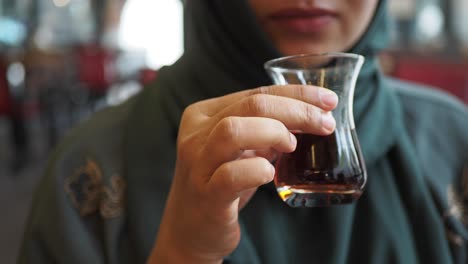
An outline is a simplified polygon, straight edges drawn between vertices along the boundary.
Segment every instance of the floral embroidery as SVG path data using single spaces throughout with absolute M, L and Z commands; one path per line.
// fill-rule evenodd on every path
M 451 185 L 449 186 L 447 191 L 448 195 L 449 211 L 448 209 L 447 215 L 452 215 L 458 219 L 468 227 L 468 167 L 465 167 L 461 178 L 461 182 L 460 189 L 456 189 Z
M 448 215 L 453 216 L 461 220 L 463 215 L 464 215 L 464 209 L 460 199 L 460 195 L 455 191 L 452 185 L 450 185 L 447 191 L 449 207 L 448 212 L 445 214 Z
M 122 212 L 124 205 L 124 193 L 126 185 L 124 181 L 121 177 L 117 176 L 111 176 L 111 187 L 103 187 L 103 197 L 100 204 L 100 213 L 103 218 L 111 218 L 119 216 Z
M 465 246 L 464 245 L 464 241 L 462 237 L 454 232 L 450 230 L 446 229 L 447 237 L 449 241 L 459 247 Z
M 81 167 L 71 176 L 65 179 L 65 190 L 69 195 L 75 208 L 79 211 L 80 215 L 85 216 L 94 213 L 98 208 L 101 193 L 102 183 L 102 174 L 98 166 L 94 161 L 88 160 L 85 166 Z
M 462 222 L 466 226 L 468 226 L 468 167 L 465 167 L 461 178 L 460 184 L 455 187 L 453 185 L 449 185 L 447 191 L 447 198 L 449 207 L 444 216 L 447 220 L 450 216 L 456 218 Z M 465 243 L 463 237 L 458 234 L 451 228 L 446 228 L 447 236 L 448 240 L 453 244 L 459 247 L 463 247 Z
M 107 219 L 117 217 L 123 213 L 126 183 L 122 177 L 115 175 L 110 178 L 110 186 L 105 186 L 103 179 L 102 173 L 95 161 L 88 159 L 85 165 L 76 170 L 74 174 L 65 179 L 65 183 L 64 187 L 72 202 L 73 206 L 77 209 L 81 216 L 87 216 L 99 212 L 102 218 Z

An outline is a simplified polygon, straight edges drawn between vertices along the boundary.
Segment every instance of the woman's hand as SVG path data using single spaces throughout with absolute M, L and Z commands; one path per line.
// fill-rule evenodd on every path
M 149 263 L 219 263 L 236 248 L 240 240 L 240 229 L 238 223 L 238 213 L 252 196 L 258 187 L 273 180 L 275 170 L 269 159 L 277 152 L 293 152 L 296 146 L 296 137 L 289 131 L 298 131 L 319 135 L 331 134 L 335 127 L 335 122 L 330 112 L 336 105 L 338 100 L 337 95 L 327 89 L 312 86 L 288 85 L 286 86 L 270 86 L 240 92 L 199 102 L 189 106 L 182 116 L 177 145 L 177 157 L 175 174 L 163 217 Z

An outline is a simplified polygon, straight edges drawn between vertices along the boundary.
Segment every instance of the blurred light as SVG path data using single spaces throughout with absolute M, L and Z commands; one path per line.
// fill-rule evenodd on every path
M 468 1 L 466 0 L 456 0 L 458 1 L 453 1 L 452 8 L 452 13 L 454 17 L 455 18 L 451 21 L 454 25 L 454 29 L 456 33 L 456 37 L 468 48 L 468 15 L 467 17 L 466 12 L 468 9 Z
M 26 36 L 26 29 L 24 25 L 17 21 L 9 18 L 4 17 L 0 17 L 0 42 L 2 42 L 8 45 L 17 45 L 24 41 L 24 40 Z
M 42 49 L 46 49 L 50 47 L 53 43 L 53 34 L 50 28 L 45 27 L 41 27 L 37 32 L 34 37 L 34 41 L 38 48 Z
M 15 63 L 10 64 L 7 69 L 7 80 L 10 85 L 9 84 L 10 92 L 11 93 L 13 97 L 21 97 L 24 93 L 24 88 L 23 84 L 25 79 L 25 68 L 23 64 L 19 62 L 15 62 Z
M 67 6 L 70 2 L 70 0 L 53 0 L 54 5 L 58 7 L 63 7 Z
M 401 20 L 402 19 L 412 19 L 415 13 L 416 9 L 416 1 L 400 0 L 391 0 L 393 1 L 388 1 L 388 7 L 391 14 L 395 17 Z
M 25 77 L 25 68 L 22 63 L 18 62 L 17 62 L 10 64 L 7 70 L 7 79 L 11 86 L 18 86 L 24 83 Z
M 424 39 L 432 39 L 438 36 L 442 32 L 444 24 L 444 15 L 441 9 L 438 5 L 432 4 L 428 4 L 421 11 L 417 20 L 417 27 L 421 34 Z
M 123 9 L 122 19 L 119 37 L 119 42 L 122 48 L 128 50 L 140 50 L 146 52 L 146 66 L 152 68 L 158 68 L 164 65 L 168 65 L 173 63 L 179 58 L 183 51 L 183 20 L 182 5 L 180 0 L 128 0 Z
M 117 85 L 113 85 L 109 90 L 106 97 L 106 103 L 109 105 L 118 105 L 124 102 L 129 98 L 138 93 L 142 90 L 142 87 L 140 83 L 133 81 L 135 82 L 127 82 L 123 84 Z

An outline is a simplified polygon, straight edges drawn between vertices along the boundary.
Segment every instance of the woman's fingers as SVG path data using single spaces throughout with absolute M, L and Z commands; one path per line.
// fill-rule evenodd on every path
M 208 136 L 204 151 L 205 156 L 210 157 L 213 168 L 217 168 L 221 163 L 236 159 L 240 157 L 244 150 L 269 149 L 274 149 L 283 152 L 290 152 L 294 151 L 296 144 L 296 138 L 286 127 L 282 122 L 273 119 L 258 117 L 226 117 L 219 122 Z
M 223 163 L 212 175 L 207 184 L 207 193 L 216 194 L 212 197 L 216 197 L 214 203 L 218 203 L 221 207 L 224 203 L 229 203 L 240 197 L 240 194 L 245 191 L 254 189 L 273 180 L 275 172 L 274 166 L 266 159 L 259 157 L 255 157 L 253 158 L 241 159 Z
M 208 100 L 194 104 L 187 108 L 183 115 L 180 129 L 182 132 L 190 130 L 189 134 L 195 133 L 194 128 L 198 129 L 205 127 L 209 131 L 215 128 L 221 128 L 221 139 L 236 133 L 233 129 L 237 126 L 230 126 L 230 122 L 226 122 L 225 118 L 240 116 L 243 117 L 263 117 L 277 120 L 283 123 L 289 130 L 294 131 L 319 135 L 329 135 L 334 129 L 336 124 L 334 119 L 330 113 L 314 105 L 314 103 L 324 105 L 324 101 L 319 94 L 324 93 L 330 93 L 331 97 L 336 99 L 328 100 L 328 105 L 333 106 L 327 108 L 334 108 L 337 101 L 336 94 L 330 92 L 326 89 L 312 86 L 291 85 L 287 86 L 271 86 L 255 89 Z M 200 126 L 200 124 L 206 124 L 209 126 Z
M 219 112 L 216 117 L 219 120 L 231 116 L 252 116 L 269 118 L 277 120 L 283 123 L 290 130 L 319 135 L 327 135 L 333 132 L 336 124 L 330 112 L 326 112 L 319 108 L 311 104 L 298 100 L 286 97 L 264 94 L 257 94 L 243 99 Z
M 272 85 L 249 90 L 247 90 L 231 94 L 222 97 L 206 100 L 201 102 L 204 113 L 209 116 L 213 116 L 224 108 L 225 108 L 239 101 L 251 96 L 262 94 L 269 95 L 273 95 L 292 98 L 310 104 L 314 105 L 326 111 L 330 111 L 334 109 L 338 102 L 338 96 L 332 91 L 326 88 L 308 85 Z
M 181 119 L 177 141 L 177 159 L 174 178 L 160 226 L 156 246 L 154 252 L 166 254 L 168 248 L 181 255 L 204 261 L 228 255 L 238 244 L 240 233 L 238 222 L 238 210 L 245 205 L 258 187 L 273 180 L 275 169 L 268 159 L 274 159 L 275 152 L 293 152 L 296 146 L 296 138 L 289 130 L 300 130 L 307 133 L 322 134 L 332 133 L 335 121 L 322 112 L 330 112 L 337 104 L 337 96 L 322 88 L 312 86 L 290 85 L 288 86 L 270 86 L 242 92 L 192 104 L 184 112 Z M 179 239 L 181 233 L 189 239 Z M 189 207 L 185 206 L 188 202 L 192 202 Z
M 243 152 L 240 158 L 247 158 L 258 157 L 262 157 L 266 159 L 271 162 L 273 162 L 277 159 L 279 152 L 276 150 L 272 148 L 268 148 L 270 149 L 263 149 L 251 150 L 247 150 Z

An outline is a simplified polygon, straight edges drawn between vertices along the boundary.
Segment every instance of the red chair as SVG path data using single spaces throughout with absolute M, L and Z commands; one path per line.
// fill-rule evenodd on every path
M 144 86 L 148 85 L 149 84 L 155 80 L 157 76 L 157 70 L 152 69 L 148 68 L 144 68 L 140 70 L 139 82 Z
M 460 63 L 462 62 L 455 62 L 425 58 L 424 59 L 418 58 L 400 58 L 402 57 L 396 59 L 396 63 L 392 75 L 398 78 L 408 80 L 433 86 L 446 91 L 458 97 L 466 103 L 468 103 L 468 62 Z
M 77 51 L 78 81 L 81 83 L 94 94 L 104 94 L 117 77 L 113 66 L 115 59 L 112 52 L 100 46 L 91 44 L 88 44 L 83 46 L 78 47 Z
M 9 88 L 7 78 L 7 67 L 5 63 L 0 59 L 0 115 L 10 116 L 12 113 L 12 104 L 11 97 L 9 92 Z

